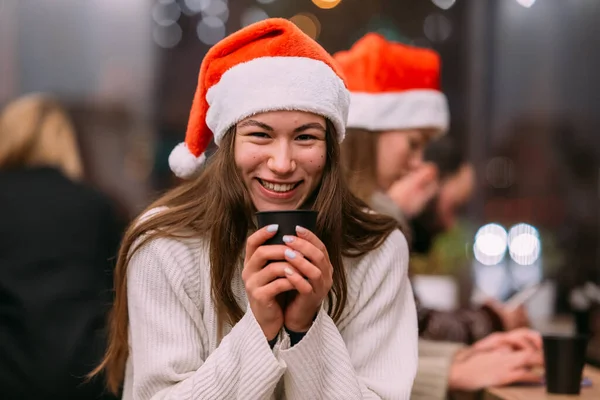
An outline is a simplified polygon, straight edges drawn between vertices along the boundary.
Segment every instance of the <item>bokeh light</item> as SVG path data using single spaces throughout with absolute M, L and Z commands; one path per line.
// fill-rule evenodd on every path
M 524 7 L 529 8 L 534 4 L 536 0 L 516 0 L 520 5 Z
M 205 9 L 208 8 L 212 0 L 184 0 L 183 4 L 184 6 L 184 10 L 188 9 L 189 13 L 187 11 L 186 14 L 190 14 L 192 15 L 201 12 Z
M 155 43 L 159 46 L 163 48 L 173 48 L 181 41 L 182 37 L 182 28 L 177 24 L 176 23 L 166 26 L 155 26 L 152 33 L 153 39 Z
M 290 18 L 290 21 L 300 28 L 303 32 L 313 39 L 317 39 L 319 35 L 321 30 L 321 26 L 320 22 L 317 17 L 313 14 L 309 13 L 299 13 Z
M 152 16 L 154 21 L 158 24 L 162 26 L 168 26 L 175 23 L 179 18 L 181 14 L 181 9 L 177 3 L 172 2 L 170 3 L 158 3 L 153 6 L 152 11 Z
M 510 228 L 508 235 L 508 245 L 510 256 L 517 264 L 524 265 L 530 265 L 537 261 L 541 252 L 541 243 L 538 230 L 529 224 L 521 223 Z
M 242 14 L 241 17 L 241 23 L 242 27 L 244 27 L 260 21 L 269 18 L 268 14 L 265 11 L 258 7 L 248 7 Z
M 446 10 L 450 8 L 454 5 L 455 1 L 456 0 L 432 0 L 433 3 L 438 7 L 442 9 Z
M 201 12 L 204 17 L 216 17 L 225 23 L 228 19 L 229 15 L 229 10 L 228 6 L 226 2 L 222 0 L 212 0 L 207 7 L 203 8 Z
M 485 265 L 494 265 L 499 263 L 504 258 L 507 247 L 507 233 L 505 229 L 498 224 L 492 223 L 483 226 L 476 232 L 473 248 L 475 258 L 481 263 Z
M 200 41 L 208 45 L 212 45 L 215 44 L 224 38 L 226 34 L 226 28 L 223 21 L 219 18 L 214 16 L 205 16 L 198 24 L 196 30 L 197 35 Z
M 442 42 L 448 39 L 451 34 L 452 30 L 452 25 L 449 19 L 443 15 L 439 13 L 434 13 L 427 16 L 424 22 L 423 29 L 425 35 L 430 41 L 435 42 Z
M 331 9 L 337 6 L 341 1 L 342 0 L 312 0 L 313 3 L 318 7 L 322 9 Z

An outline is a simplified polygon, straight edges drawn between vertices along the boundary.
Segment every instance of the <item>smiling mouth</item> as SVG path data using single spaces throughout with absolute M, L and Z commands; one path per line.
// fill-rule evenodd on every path
M 294 183 L 277 183 L 271 182 L 257 178 L 260 184 L 265 188 L 271 191 L 279 193 L 285 193 L 293 190 L 303 182 L 301 181 Z

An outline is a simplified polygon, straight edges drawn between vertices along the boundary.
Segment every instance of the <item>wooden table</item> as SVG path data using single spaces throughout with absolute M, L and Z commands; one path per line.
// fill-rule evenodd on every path
M 556 400 L 571 400 L 575 399 L 590 400 L 600 400 L 600 370 L 590 366 L 586 366 L 583 375 L 592 380 L 592 386 L 582 388 L 579 396 L 553 395 L 547 395 L 545 386 L 526 387 L 524 386 L 513 386 L 487 389 L 484 394 L 484 400 L 543 400 L 547 399 Z

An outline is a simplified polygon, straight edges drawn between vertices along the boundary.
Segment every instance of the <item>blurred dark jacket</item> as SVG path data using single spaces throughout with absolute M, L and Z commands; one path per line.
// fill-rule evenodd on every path
M 100 378 L 86 384 L 85 377 L 101 359 L 106 344 L 106 315 L 112 300 L 112 271 L 122 228 L 111 204 L 103 195 L 81 184 L 74 183 L 53 168 L 36 168 L 0 172 L 0 392 L 3 399 L 110 399 Z

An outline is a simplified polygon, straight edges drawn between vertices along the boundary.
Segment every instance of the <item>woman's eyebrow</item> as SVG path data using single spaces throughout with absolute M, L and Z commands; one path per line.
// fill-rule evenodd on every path
M 294 129 L 294 132 L 297 133 L 302 132 L 309 129 L 317 129 L 323 131 L 325 134 L 326 130 L 320 123 L 315 122 L 313 123 L 308 123 L 300 126 Z
M 265 130 L 271 132 L 275 130 L 270 126 L 264 123 L 254 120 L 250 119 L 239 123 L 238 128 L 240 128 L 248 126 L 254 126 L 259 127 Z

